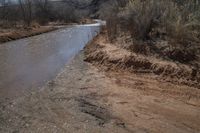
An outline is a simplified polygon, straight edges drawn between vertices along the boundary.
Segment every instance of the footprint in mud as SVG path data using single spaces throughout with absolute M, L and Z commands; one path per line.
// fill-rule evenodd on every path
M 106 123 L 110 122 L 110 121 L 112 118 L 112 116 L 109 111 L 105 108 L 99 105 L 97 104 L 99 103 L 93 103 L 88 100 L 89 99 L 83 98 L 78 99 L 77 100 L 79 103 L 79 105 L 81 112 L 88 114 L 94 117 L 95 117 L 96 120 L 100 126 L 102 126 Z
M 80 87 L 82 88 L 78 88 L 81 90 L 86 90 L 90 87 Z
M 121 104 L 124 105 L 129 103 L 125 101 L 124 101 L 120 101 L 122 102 L 117 102 L 117 104 Z
M 86 90 L 94 88 L 92 87 L 82 87 L 78 89 L 82 90 Z

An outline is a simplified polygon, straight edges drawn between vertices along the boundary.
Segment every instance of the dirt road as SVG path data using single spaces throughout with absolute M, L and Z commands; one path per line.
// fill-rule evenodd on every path
M 0 132 L 5 133 L 24 133 L 28 132 L 35 133 L 63 133 L 136 133 L 200 133 L 200 90 L 191 87 L 176 85 L 169 83 L 164 83 L 153 79 L 151 75 L 142 75 L 123 72 L 102 71 L 102 69 L 93 66 L 83 61 L 84 57 L 83 52 L 75 57 L 75 59 L 63 69 L 56 79 L 50 82 L 38 92 L 39 91 L 32 92 L 26 96 L 18 98 L 13 101 L 1 101 L 0 105 Z

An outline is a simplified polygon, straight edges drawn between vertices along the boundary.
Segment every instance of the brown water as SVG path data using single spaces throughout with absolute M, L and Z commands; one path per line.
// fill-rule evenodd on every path
M 0 45 L 0 99 L 11 98 L 18 97 L 27 93 L 32 89 L 36 89 L 44 85 L 48 81 L 53 79 L 59 72 L 63 68 L 65 64 L 69 62 L 71 58 L 77 54 L 86 44 L 89 41 L 99 32 L 100 26 L 99 24 L 91 24 L 93 25 L 88 25 L 74 26 L 70 28 L 65 28 L 52 32 L 28 38 L 10 42 Z

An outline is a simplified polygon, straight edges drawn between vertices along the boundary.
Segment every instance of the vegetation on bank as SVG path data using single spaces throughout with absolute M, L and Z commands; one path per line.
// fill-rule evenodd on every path
M 92 23 L 87 19 L 83 19 L 89 16 L 89 11 L 87 8 L 83 8 L 91 1 L 89 0 L 84 1 L 76 0 L 65 0 L 61 1 L 41 0 L 18 0 L 14 1 L 6 0 L 0 0 L 0 43 L 2 43 L 26 37 L 32 36 L 51 31 L 57 29 L 56 26 L 59 25 L 63 25 L 69 23 Z
M 121 46 L 133 52 L 145 55 L 151 55 L 168 60 L 177 61 L 181 63 L 192 64 L 199 59 L 200 51 L 200 0 L 168 0 L 170 1 L 162 0 L 87 0 L 83 1 L 79 0 L 63 0 L 62 2 L 58 1 L 40 0 L 18 0 L 18 4 L 13 5 L 12 2 L 6 2 L 6 0 L 0 0 L 1 5 L 0 10 L 0 28 L 18 27 L 31 27 L 33 23 L 39 23 L 39 25 L 43 25 L 49 22 L 59 22 L 63 23 L 70 22 L 80 22 L 80 18 L 97 17 L 107 20 L 107 33 L 110 42 L 120 42 Z M 197 62 L 194 66 L 198 66 Z
M 89 12 L 86 8 L 82 8 L 78 6 L 82 5 L 86 5 L 90 1 L 88 0 L 84 1 L 81 2 L 77 0 L 66 0 L 60 1 L 40 0 L 17 0 L 17 3 L 13 3 L 12 1 L 2 0 L 0 0 L 0 28 L 3 28 L 16 27 L 20 25 L 27 27 L 30 27 L 32 23 L 39 23 L 40 25 L 44 25 L 48 23 L 49 22 L 59 22 L 64 23 L 79 22 L 79 20 L 88 16 Z
M 0 30 L 0 46 L 2 42 L 3 43 L 19 39 L 33 36 L 45 33 L 59 29 L 53 26 L 45 26 L 33 27 L 33 25 L 31 29 L 23 29 L 25 28 L 17 29 L 4 29 Z
M 164 59 L 177 61 L 183 63 L 189 63 L 197 59 L 200 53 L 200 0 L 168 0 L 170 1 L 162 0 L 129 0 L 128 2 L 123 0 L 116 0 L 111 2 L 104 5 L 102 11 L 102 15 L 107 21 L 107 25 L 108 37 L 111 42 L 115 41 L 123 35 L 124 41 L 123 46 L 134 52 L 146 55 L 155 55 Z M 109 4 L 110 8 L 107 8 Z
M 107 21 L 107 25 L 100 35 L 90 44 L 85 49 L 86 61 L 102 66 L 107 70 L 121 71 L 138 72 L 143 74 L 148 73 L 153 74 L 160 79 L 171 82 L 188 85 L 193 87 L 200 88 L 200 14 L 200 0 L 194 0 L 189 1 L 185 0 L 142 0 L 111 0 L 101 5 L 99 12 L 100 16 Z

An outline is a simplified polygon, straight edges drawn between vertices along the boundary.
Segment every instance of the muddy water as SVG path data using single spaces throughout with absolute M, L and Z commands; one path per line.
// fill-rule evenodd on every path
M 72 57 L 78 53 L 86 44 L 89 41 L 97 34 L 100 28 L 100 24 L 91 24 L 93 25 L 88 25 L 74 26 L 69 28 L 65 28 L 52 32 L 36 36 L 7 43 L 0 45 L 0 99 L 14 98 L 22 95 L 26 95 L 30 90 L 38 88 L 45 84 L 48 81 L 53 79 L 67 62 L 69 62 Z

